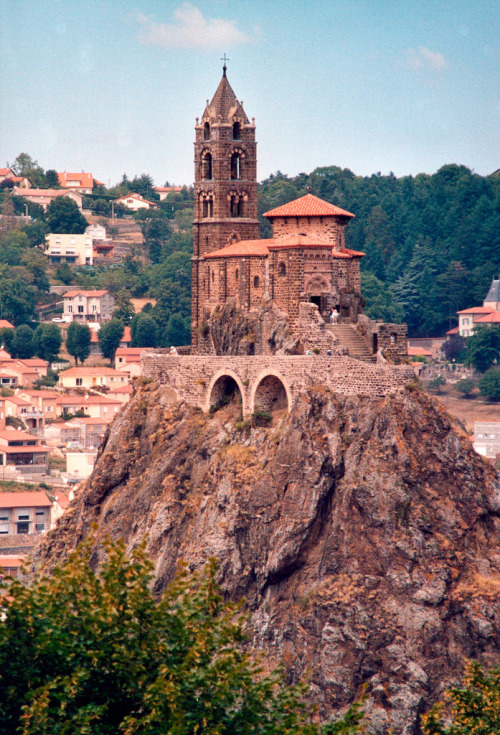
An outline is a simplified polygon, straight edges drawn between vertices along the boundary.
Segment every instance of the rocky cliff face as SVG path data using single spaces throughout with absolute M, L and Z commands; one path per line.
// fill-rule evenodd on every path
M 220 560 L 220 584 L 231 598 L 246 597 L 251 615 L 252 645 L 265 652 L 270 666 L 283 662 L 291 682 L 309 671 L 310 693 L 325 718 L 352 701 L 367 684 L 369 695 L 367 710 L 371 732 L 417 733 L 419 714 L 451 683 L 460 677 L 464 657 L 477 657 L 486 662 L 500 664 L 500 490 L 491 467 L 473 452 L 467 435 L 436 402 L 417 392 L 381 399 L 341 397 L 319 387 L 300 398 L 288 416 L 275 417 L 272 427 L 252 428 L 237 422 L 238 406 L 230 406 L 209 417 L 172 402 L 167 392 L 152 384 L 144 386 L 116 420 L 91 477 L 56 530 L 47 536 L 34 562 L 50 567 L 88 534 L 94 522 L 99 533 L 124 538 L 130 548 L 145 538 L 156 565 L 155 586 L 159 593 L 171 579 L 179 558 L 196 568 L 213 555 Z

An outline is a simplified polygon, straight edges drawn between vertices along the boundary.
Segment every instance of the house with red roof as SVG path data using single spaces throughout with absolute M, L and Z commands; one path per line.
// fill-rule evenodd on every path
M 93 174 L 83 172 L 77 173 L 59 172 L 57 173 L 59 184 L 62 188 L 69 189 L 79 192 L 82 194 L 93 194 L 93 189 L 97 186 L 104 186 L 104 183 L 94 179 Z
M 65 196 L 73 200 L 77 205 L 81 212 L 83 199 L 82 195 L 77 191 L 58 189 L 37 189 L 31 188 L 27 189 L 19 186 L 15 186 L 12 190 L 12 195 L 21 196 L 27 200 L 40 205 L 45 209 L 56 198 L 60 196 Z
M 459 321 L 457 331 L 451 330 L 446 334 L 451 335 L 456 333 L 465 338 L 474 334 L 476 326 L 497 324 L 500 323 L 500 278 L 494 277 L 488 292 L 482 306 L 471 307 L 457 312 Z
M 7 466 L 11 466 L 23 474 L 46 474 L 48 469 L 48 447 L 41 444 L 39 439 L 32 434 L 22 431 L 6 428 L 0 432 L 0 464 Z
M 51 515 L 52 503 L 44 491 L 27 491 L 25 492 L 6 492 L 0 493 L 0 536 L 27 534 L 41 534 L 51 529 Z M 10 558 L 2 557 L 1 566 L 5 569 Z
M 133 211 L 136 211 L 142 208 L 151 209 L 155 209 L 159 207 L 159 203 L 151 201 L 143 197 L 139 194 L 134 192 L 130 192 L 130 193 L 119 198 L 114 200 L 116 205 L 118 203 L 123 205 L 127 208 Z
M 116 387 L 120 384 L 128 382 L 127 376 L 114 368 L 97 366 L 93 367 L 80 366 L 70 368 L 59 373 L 58 378 L 59 386 L 63 388 L 82 388 L 86 389 L 105 386 L 110 387 Z
M 100 394 L 95 394 L 82 396 L 67 394 L 62 394 L 56 400 L 56 411 L 58 415 L 64 415 L 75 414 L 82 411 L 84 414 L 93 418 L 99 418 L 110 419 L 114 418 L 121 408 L 123 404 L 119 399 Z M 127 384 L 123 382 L 119 387 L 123 387 Z M 120 375 L 121 379 L 124 376 Z
M 66 322 L 77 321 L 84 323 L 87 322 L 100 322 L 110 320 L 114 309 L 115 301 L 115 296 L 106 290 L 87 290 L 73 289 L 63 294 L 63 318 Z

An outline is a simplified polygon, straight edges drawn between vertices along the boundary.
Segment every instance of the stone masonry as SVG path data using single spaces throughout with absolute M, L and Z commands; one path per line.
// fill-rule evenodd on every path
M 315 386 L 322 385 L 334 392 L 346 395 L 362 395 L 380 397 L 402 391 L 406 385 L 414 380 L 413 369 L 409 366 L 376 365 L 362 362 L 351 358 L 321 355 L 303 356 L 199 356 L 193 355 L 186 357 L 172 356 L 160 351 L 145 351 L 141 357 L 143 377 L 152 379 L 173 390 L 178 400 L 182 400 L 207 412 L 222 396 L 236 393 L 241 400 L 243 416 L 249 416 L 257 409 L 272 411 L 278 408 L 290 409 L 302 391 Z

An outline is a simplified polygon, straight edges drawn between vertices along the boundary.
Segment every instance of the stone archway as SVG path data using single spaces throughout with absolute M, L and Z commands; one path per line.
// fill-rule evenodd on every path
M 219 402 L 227 399 L 227 403 L 233 400 L 241 400 L 241 411 L 242 415 L 246 415 L 246 400 L 244 387 L 239 377 L 233 370 L 227 369 L 221 369 L 213 377 L 208 388 L 204 408 L 205 412 L 209 412 L 211 407 L 215 405 Z
M 313 278 L 306 284 L 306 293 L 310 302 L 318 306 L 319 312 L 324 318 L 327 313 L 329 306 L 329 289 L 327 284 L 322 278 Z
M 290 411 L 292 401 L 289 387 L 287 381 L 278 373 L 274 371 L 267 371 L 260 375 L 255 382 L 252 392 L 251 401 L 251 408 L 252 412 L 260 410 L 272 412 L 282 410 Z

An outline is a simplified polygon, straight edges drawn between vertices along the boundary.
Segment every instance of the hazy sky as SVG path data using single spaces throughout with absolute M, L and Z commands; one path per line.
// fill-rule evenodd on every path
M 461 163 L 484 175 L 500 167 L 500 3 L 496 0 L 253 0 L 228 2 L 219 0 L 0 0 L 0 167 L 12 162 L 20 152 L 27 152 L 45 168 L 70 171 L 90 171 L 101 181 L 116 183 L 123 174 L 151 173 L 156 185 L 192 183 L 194 124 L 220 81 L 224 51 L 228 56 L 228 79 L 250 118 L 256 117 L 260 180 L 279 170 L 290 175 L 327 165 L 346 167 L 361 175 L 393 171 L 396 175 L 432 173 L 446 163 Z

